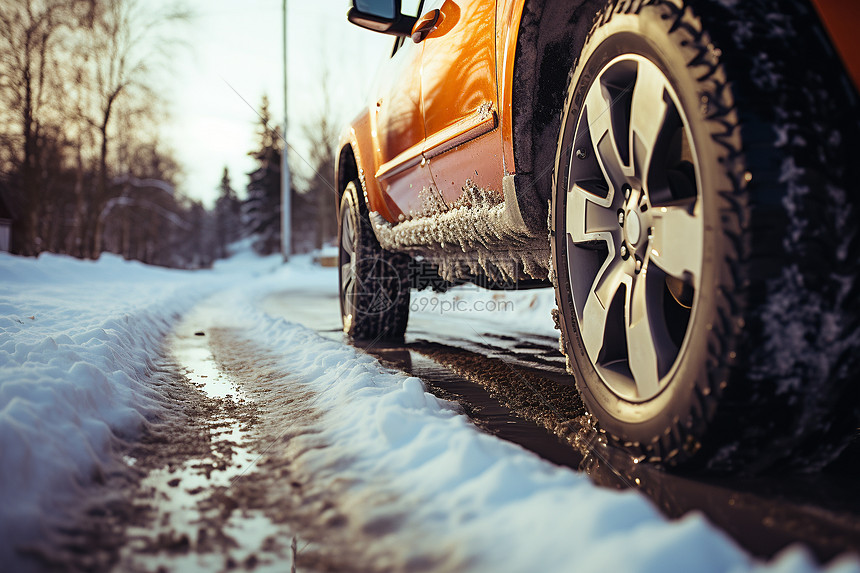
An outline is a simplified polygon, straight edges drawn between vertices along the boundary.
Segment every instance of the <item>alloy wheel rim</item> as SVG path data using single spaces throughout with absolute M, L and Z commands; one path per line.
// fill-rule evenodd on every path
M 587 357 L 605 385 L 620 398 L 636 403 L 654 398 L 667 386 L 685 350 L 690 326 L 695 318 L 702 269 L 704 224 L 699 169 L 690 128 L 678 98 L 665 74 L 651 61 L 641 55 L 625 54 L 607 63 L 594 78 L 581 107 L 571 151 L 566 196 L 566 249 L 572 300 Z
M 341 306 L 345 324 L 351 321 L 354 311 L 354 297 L 356 282 L 355 232 L 353 227 L 351 213 L 345 209 L 342 215 L 341 225 L 342 233 L 339 247 L 340 257 L 339 263 L 340 277 L 340 290 Z

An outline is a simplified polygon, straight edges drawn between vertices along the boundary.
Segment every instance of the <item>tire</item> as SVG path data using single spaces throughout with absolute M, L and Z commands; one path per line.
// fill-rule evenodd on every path
M 856 230 L 858 162 L 851 154 L 860 148 L 856 95 L 811 8 L 804 2 L 753 0 L 736 2 L 610 1 L 600 13 L 571 72 L 562 116 L 553 182 L 551 237 L 562 348 L 583 400 L 602 432 L 637 456 L 669 466 L 752 473 L 776 467 L 818 468 L 836 456 L 858 427 L 858 373 L 860 369 L 860 239 Z
M 353 181 L 348 184 L 343 193 L 340 206 L 338 241 L 339 245 L 339 284 L 341 316 L 344 332 L 352 338 L 364 340 L 373 340 L 402 338 L 406 328 L 408 319 L 410 292 L 408 256 L 383 250 L 373 233 L 366 208 L 358 191 L 361 182 Z

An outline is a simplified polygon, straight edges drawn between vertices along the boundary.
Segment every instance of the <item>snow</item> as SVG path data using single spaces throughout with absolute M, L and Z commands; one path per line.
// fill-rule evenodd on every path
M 152 358 L 159 354 L 164 336 L 170 332 L 177 317 L 194 306 L 201 298 L 248 273 L 248 258 L 238 257 L 225 272 L 194 273 L 154 268 L 104 254 L 97 263 L 46 254 L 35 260 L 0 254 L 0 459 L 0 539 L 11 540 L 43 535 L 46 525 L 39 517 L 63 495 L 73 495 L 84 485 L 100 478 L 103 465 L 111 461 L 112 446 L 117 439 L 133 439 L 146 419 L 155 416 L 167 400 L 151 383 L 158 374 Z M 0 543 L 0 562 L 7 561 L 10 545 Z M 251 266 L 258 272 L 268 263 L 256 259 Z
M 46 254 L 36 260 L 0 255 L 0 537 L 0 562 L 13 563 L 13 543 L 44 534 L 50 524 L 45 516 L 58 496 L 82 492 L 114 454 L 113 441 L 134 439 L 144 420 L 156 416 L 169 400 L 152 382 L 159 374 L 153 361 L 179 317 L 202 305 L 209 308 L 207 328 L 224 327 L 251 341 L 285 373 L 281 393 L 297 385 L 311 392 L 313 407 L 324 414 L 315 423 L 315 438 L 330 444 L 325 448 L 307 448 L 297 461 L 320 479 L 349 483 L 346 494 L 357 519 L 369 523 L 392 516 L 404 519 L 392 534 L 403 552 L 437 556 L 445 548 L 447 563 L 475 571 L 722 571 L 766 571 L 802 572 L 818 570 L 803 548 L 789 548 L 769 564 L 758 563 L 696 513 L 669 522 L 637 491 L 620 492 L 596 487 L 586 476 L 548 463 L 523 449 L 477 430 L 455 405 L 428 394 L 421 380 L 382 367 L 376 360 L 337 340 L 326 339 L 307 327 L 265 313 L 259 304 L 267 295 L 287 289 L 332 292 L 337 270 L 313 267 L 308 258 L 294 257 L 289 265 L 240 253 L 210 271 L 167 271 L 106 256 L 92 263 Z M 548 310 L 552 292 L 543 290 L 503 294 L 508 300 L 526 302 L 501 319 L 553 332 Z M 828 572 L 860 571 L 857 560 L 845 559 L 829 565 Z M 462 290 L 435 296 L 474 301 L 488 293 Z M 397 500 L 387 505 L 367 505 L 378 499 Z
M 471 324 L 486 324 L 507 325 L 506 331 L 511 331 L 511 325 L 515 325 L 515 330 L 519 332 L 537 334 L 554 338 L 558 337 L 551 314 L 556 305 L 553 288 L 543 288 L 518 291 L 488 291 L 468 284 L 453 288 L 443 293 L 435 293 L 429 290 L 412 292 L 410 307 L 412 317 L 444 317 L 448 318 L 452 315 L 465 319 L 470 319 Z
M 422 204 L 420 212 L 410 212 L 409 218 L 391 226 L 377 211 L 370 214 L 376 236 L 383 248 L 425 256 L 439 266 L 440 274 L 448 281 L 482 274 L 494 280 L 512 280 L 525 275 L 542 280 L 548 276 L 550 261 L 548 236 L 532 237 L 509 217 L 501 192 L 480 188 L 467 179 L 461 197 L 449 205 L 435 189 L 424 188 L 419 194 Z M 506 245 L 506 250 L 501 252 L 491 246 Z

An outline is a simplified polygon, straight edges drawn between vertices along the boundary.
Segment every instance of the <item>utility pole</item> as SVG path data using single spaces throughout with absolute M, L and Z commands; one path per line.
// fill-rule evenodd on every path
M 287 135 L 288 121 L 287 114 L 288 110 L 287 95 L 287 0 L 283 0 L 282 6 L 283 14 L 283 93 L 284 100 L 283 107 L 283 144 L 282 161 L 282 216 L 281 220 L 282 252 L 283 260 L 287 261 L 291 253 L 291 182 L 288 161 L 288 154 Z

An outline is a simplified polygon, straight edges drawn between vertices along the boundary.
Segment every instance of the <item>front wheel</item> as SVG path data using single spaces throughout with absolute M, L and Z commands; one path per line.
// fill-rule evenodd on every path
M 599 14 L 571 75 L 558 145 L 553 198 L 553 257 L 564 350 L 583 400 L 606 434 L 638 455 L 670 465 L 693 464 L 719 469 L 758 471 L 778 463 L 813 466 L 834 458 L 857 426 L 858 302 L 856 295 L 860 244 L 845 216 L 858 210 L 856 195 L 847 191 L 858 169 L 846 152 L 858 138 L 858 113 L 849 98 L 813 87 L 827 81 L 841 94 L 839 66 L 814 33 L 792 38 L 790 25 L 774 31 L 774 13 L 795 26 L 812 26 L 801 8 L 767 0 L 750 0 L 730 9 L 716 2 L 691 2 L 660 0 L 644 4 L 613 1 Z M 763 78 L 744 64 L 751 57 L 767 62 L 769 77 Z M 820 54 L 819 68 L 797 64 L 800 51 L 806 60 Z M 837 272 L 825 275 L 818 255 L 834 263 Z M 753 28 L 747 36 L 736 33 L 732 23 Z
M 408 319 L 410 291 L 408 256 L 383 250 L 373 233 L 367 211 L 358 190 L 361 183 L 355 181 L 347 184 L 341 199 L 339 221 L 339 283 L 341 315 L 344 333 L 356 339 L 385 339 L 403 337 Z

